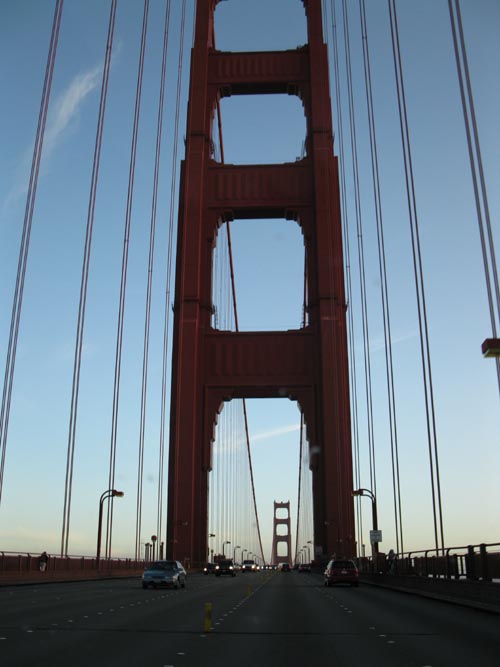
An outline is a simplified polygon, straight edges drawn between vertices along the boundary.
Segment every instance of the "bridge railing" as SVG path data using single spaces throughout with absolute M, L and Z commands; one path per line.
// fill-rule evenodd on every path
M 394 558 L 389 558 L 387 554 L 379 553 L 375 563 L 371 558 L 359 558 L 359 567 L 361 572 L 400 575 L 410 575 L 426 577 L 453 579 L 461 579 L 491 581 L 495 579 L 500 579 L 500 543 L 481 544 L 453 547 L 449 547 L 442 550 L 431 549 L 406 552 L 396 554 Z
M 17 578 L 21 579 L 37 577 L 54 578 L 67 578 L 88 576 L 98 578 L 108 576 L 117 576 L 129 574 L 136 574 L 144 569 L 146 562 L 142 560 L 136 560 L 128 558 L 114 558 L 108 559 L 100 558 L 99 563 L 95 557 L 81 556 L 62 556 L 49 554 L 45 569 L 40 568 L 40 554 L 0 551 L 0 580 Z

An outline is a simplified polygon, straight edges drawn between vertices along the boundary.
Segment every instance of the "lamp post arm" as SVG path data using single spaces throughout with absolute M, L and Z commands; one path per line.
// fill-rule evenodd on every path
M 118 497 L 123 497 L 124 493 L 115 489 L 108 489 L 102 493 L 100 498 L 99 505 L 98 530 L 97 542 L 96 557 L 96 561 L 98 568 L 100 563 L 101 541 L 102 525 L 103 511 L 103 507 L 104 501 L 108 498 L 117 496 Z
M 98 527 L 98 535 L 97 544 L 96 559 L 97 565 L 98 567 L 100 562 L 101 542 L 102 525 L 103 509 L 103 505 L 104 501 L 109 494 L 108 490 L 101 495 L 100 500 L 99 506 Z

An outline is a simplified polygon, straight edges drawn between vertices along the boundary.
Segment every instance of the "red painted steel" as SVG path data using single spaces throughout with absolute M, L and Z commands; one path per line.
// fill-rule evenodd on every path
M 327 53 L 322 36 L 321 0 L 306 0 L 308 45 L 293 51 L 262 53 L 225 53 L 213 49 L 213 19 L 217 0 L 198 0 L 195 42 L 192 53 L 191 80 L 185 159 L 182 165 L 181 192 L 179 209 L 171 404 L 167 541 L 167 555 L 197 566 L 206 560 L 208 483 L 214 428 L 224 401 L 234 398 L 285 397 L 298 401 L 306 421 L 313 477 L 314 542 L 317 556 L 330 557 L 333 553 L 354 556 L 355 550 L 346 321 L 338 170 L 333 144 Z M 308 326 L 297 331 L 245 333 L 222 332 L 211 329 L 212 258 L 219 226 L 226 220 L 263 217 L 287 218 L 301 225 L 308 259 Z M 211 158 L 212 121 L 218 99 L 229 94 L 281 92 L 300 96 L 307 120 L 306 157 L 298 162 L 278 165 L 222 165 Z
M 291 565 L 292 561 L 291 540 L 290 507 L 290 502 L 278 502 L 274 501 L 273 534 L 271 564 L 276 565 L 282 563 L 287 563 Z M 282 556 L 278 556 L 278 545 L 282 543 L 286 544 L 287 550 L 287 554 Z M 287 511 L 287 516 L 282 518 L 277 517 L 277 509 L 283 509 Z M 286 526 L 286 533 L 278 534 L 278 526 Z

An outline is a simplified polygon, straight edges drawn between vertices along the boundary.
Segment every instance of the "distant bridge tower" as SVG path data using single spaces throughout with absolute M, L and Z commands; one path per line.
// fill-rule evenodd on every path
M 208 485 L 215 425 L 224 401 L 236 398 L 287 398 L 298 401 L 305 418 L 312 474 L 315 554 L 326 557 L 334 553 L 350 556 L 355 554 L 354 516 L 346 322 L 338 165 L 334 156 L 327 52 L 322 33 L 321 0 L 304 0 L 309 44 L 293 50 L 266 52 L 219 52 L 213 43 L 216 0 L 197 0 L 195 38 L 191 63 L 191 83 L 186 136 L 186 154 L 182 166 L 178 225 L 171 400 L 167 540 L 167 557 L 189 561 L 193 565 L 201 565 L 207 557 Z M 308 324 L 302 329 L 275 332 L 226 332 L 211 328 L 213 252 L 219 228 L 225 220 L 272 218 L 295 220 L 303 232 L 307 262 Z M 218 99 L 224 96 L 266 94 L 299 95 L 304 108 L 307 129 L 305 158 L 292 163 L 249 165 L 220 164 L 212 159 L 212 123 Z
M 291 537 L 290 510 L 290 502 L 278 502 L 274 501 L 273 535 L 271 564 L 288 563 L 292 564 Z M 287 547 L 287 551 L 286 555 L 278 556 L 278 543 L 285 543 Z M 277 518 L 277 512 L 280 509 L 284 509 L 288 512 L 287 517 L 283 518 Z M 278 526 L 284 526 L 287 528 L 286 533 L 278 534 Z

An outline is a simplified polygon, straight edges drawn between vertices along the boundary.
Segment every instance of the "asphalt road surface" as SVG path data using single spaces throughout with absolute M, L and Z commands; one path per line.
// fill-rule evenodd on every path
M 232 577 L 189 575 L 186 590 L 143 590 L 139 579 L 7 587 L 0 589 L 0 667 L 224 667 L 231 664 L 237 667 L 357 667 L 364 665 L 375 667 L 500 667 L 500 616 L 369 586 L 324 588 L 319 575 L 277 572 L 268 576 L 248 573 Z M 212 603 L 212 630 L 205 631 L 205 603 Z

